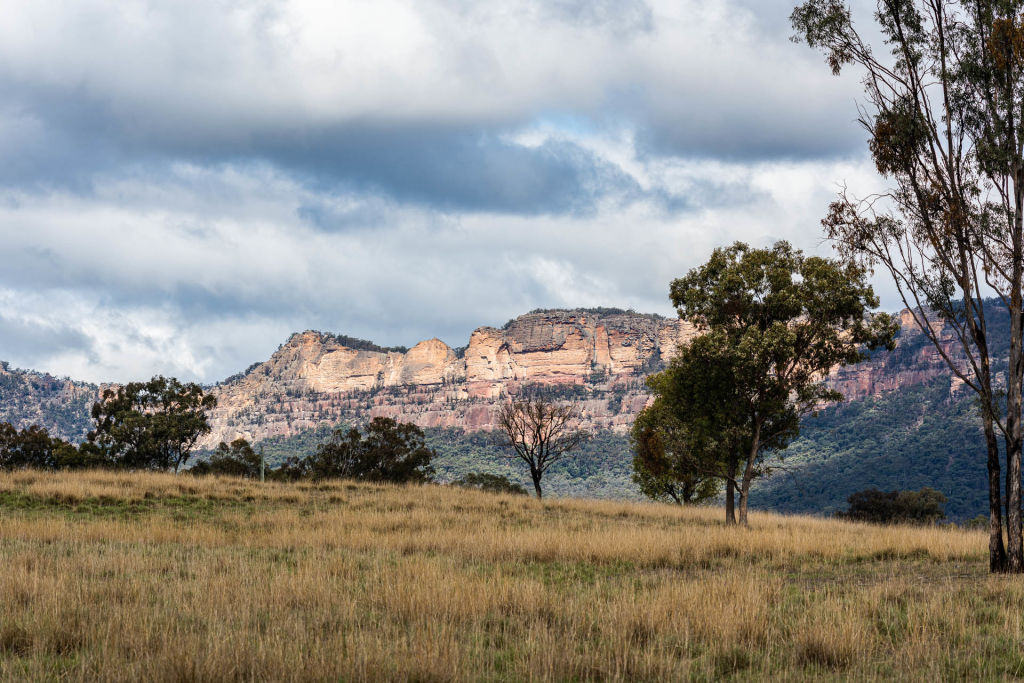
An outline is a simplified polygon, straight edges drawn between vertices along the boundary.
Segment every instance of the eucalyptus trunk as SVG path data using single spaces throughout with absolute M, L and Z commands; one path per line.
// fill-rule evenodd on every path
M 735 457 L 730 457 L 728 468 L 728 476 L 726 480 L 726 524 L 733 525 L 737 524 L 735 505 L 736 473 L 737 475 L 738 464 Z
M 989 521 L 989 552 L 990 572 L 999 573 L 1007 571 L 1007 557 L 1003 538 L 1001 481 L 1000 472 L 1000 456 L 993 418 L 989 410 L 983 410 L 983 423 L 988 455 Z
M 755 419 L 750 451 L 747 456 L 740 488 L 739 517 L 739 524 L 743 526 L 749 526 L 748 515 L 748 503 L 751 484 L 754 477 L 754 470 L 758 454 L 760 450 L 761 430 L 761 419 Z
M 1024 198 L 1022 178 L 1023 169 L 1017 168 L 1014 174 L 1014 214 L 1012 218 L 1012 248 L 1011 277 L 1009 297 L 1010 333 L 1009 368 L 1007 380 L 1006 455 L 1007 462 L 1006 485 L 1007 528 L 1009 570 L 1013 573 L 1024 573 L 1024 539 L 1021 514 L 1022 388 L 1024 381 L 1024 341 L 1022 337 L 1022 326 L 1024 319 L 1022 312 L 1022 281 L 1024 274 L 1024 232 L 1022 224 Z

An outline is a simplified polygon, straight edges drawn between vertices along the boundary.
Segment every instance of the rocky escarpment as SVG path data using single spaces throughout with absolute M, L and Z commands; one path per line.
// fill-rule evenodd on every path
M 203 444 L 209 446 L 241 436 L 252 440 L 296 434 L 324 423 L 355 422 L 382 415 L 428 427 L 459 427 L 468 430 L 492 429 L 500 401 L 524 391 L 546 391 L 550 396 L 571 399 L 579 406 L 587 429 L 625 432 L 649 399 L 643 379 L 673 356 L 678 345 L 698 332 L 684 321 L 626 312 L 545 311 L 519 316 L 500 329 L 485 326 L 473 332 L 466 347 L 454 350 L 438 339 L 424 341 L 405 352 L 348 347 L 332 335 L 309 331 L 293 335 L 269 361 L 253 367 L 246 375 L 214 388 L 219 403 L 211 418 L 213 430 Z M 827 381 L 851 401 L 950 375 L 943 361 L 905 312 L 896 352 L 877 354 L 862 364 L 837 369 Z
M 387 416 L 429 427 L 459 426 L 470 430 L 491 428 L 499 400 L 527 388 L 543 387 L 552 394 L 577 399 L 589 428 L 624 430 L 647 401 L 642 379 L 669 358 L 680 344 L 695 333 L 692 326 L 682 321 L 629 312 L 541 311 L 515 318 L 503 328 L 482 327 L 473 332 L 466 347 L 456 350 L 437 339 L 425 340 L 405 352 L 348 347 L 334 336 L 312 331 L 293 335 L 271 359 L 250 369 L 247 375 L 214 388 L 219 405 L 210 418 L 214 428 L 204 445 L 243 436 L 253 440 L 296 433 L 323 423 Z
M 893 352 L 878 352 L 865 362 L 838 368 L 828 378 L 829 385 L 841 393 L 848 400 L 856 400 L 926 383 L 940 377 L 948 378 L 950 395 L 956 395 L 964 390 L 963 382 L 951 373 L 942 353 L 959 363 L 962 370 L 966 370 L 963 353 L 952 329 L 936 319 L 928 321 L 938 336 L 942 352 L 924 335 L 910 311 L 905 310 L 900 313 L 900 329 L 896 347 Z M 995 379 L 997 385 L 1003 382 L 999 363 L 997 359 Z

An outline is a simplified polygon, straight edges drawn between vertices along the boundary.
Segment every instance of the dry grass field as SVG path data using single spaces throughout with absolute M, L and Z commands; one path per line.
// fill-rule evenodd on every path
M 1024 675 L 1024 579 L 987 576 L 984 534 L 953 529 L 880 528 L 834 521 L 753 514 L 751 530 L 724 527 L 720 510 L 568 500 L 544 501 L 428 486 L 408 488 L 354 484 L 290 485 L 152 474 L 22 472 L 0 474 L 0 678 L 40 680 L 479 680 L 964 679 L 1002 679 Z

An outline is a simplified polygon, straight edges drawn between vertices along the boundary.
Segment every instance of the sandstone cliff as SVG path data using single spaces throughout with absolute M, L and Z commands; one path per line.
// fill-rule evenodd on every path
M 457 426 L 472 430 L 492 428 L 496 402 L 528 385 L 550 386 L 552 391 L 580 399 L 589 427 L 626 430 L 634 414 L 646 403 L 642 378 L 673 354 L 677 344 L 693 335 L 693 327 L 683 321 L 627 312 L 555 311 L 529 313 L 511 321 L 502 329 L 483 327 L 473 332 L 466 347 L 456 350 L 437 339 L 424 341 L 405 352 L 359 349 L 343 345 L 335 336 L 311 331 L 293 335 L 271 359 L 254 367 L 242 377 L 214 388 L 219 404 L 212 416 L 213 431 L 204 446 L 241 436 L 252 439 L 293 434 L 322 423 L 387 416 L 425 426 Z
M 246 375 L 213 388 L 219 402 L 210 419 L 214 429 L 202 445 L 209 446 L 241 436 L 253 440 L 276 436 L 288 436 L 324 423 L 353 422 L 383 415 L 427 427 L 460 427 L 468 430 L 491 429 L 499 402 L 527 387 L 545 387 L 551 395 L 571 398 L 580 405 L 587 429 L 625 432 L 649 399 L 642 380 L 672 357 L 678 345 L 696 334 L 692 325 L 679 320 L 626 312 L 553 311 L 529 313 L 511 321 L 502 329 L 486 327 L 473 331 L 466 348 L 455 350 L 438 339 L 424 340 L 406 352 L 350 348 L 333 336 L 311 331 L 293 335 L 271 359 L 250 369 Z M 905 315 L 898 352 L 876 354 L 869 362 L 837 370 L 828 381 L 851 400 L 949 375 L 939 356 Z
M 483 327 L 473 332 L 466 347 L 454 349 L 438 339 L 426 340 L 407 350 L 390 350 L 349 338 L 309 331 L 293 335 L 270 359 L 212 388 L 219 405 L 211 414 L 212 431 L 200 445 L 207 447 L 242 436 L 254 441 L 273 436 L 289 436 L 326 423 L 355 422 L 382 415 L 428 427 L 459 427 L 471 431 L 492 428 L 498 403 L 528 387 L 540 387 L 554 397 L 571 399 L 580 406 L 587 429 L 625 432 L 649 398 L 644 385 L 646 375 L 663 367 L 678 345 L 696 333 L 692 326 L 679 320 L 604 309 L 593 311 L 542 311 L 520 316 L 501 328 Z M 79 441 L 91 425 L 88 412 L 101 387 L 28 371 L 12 370 L 0 362 L 0 421 L 9 421 L 21 427 L 39 423 L 61 437 Z M 896 352 L 876 354 L 865 363 L 836 370 L 827 381 L 851 401 L 950 376 L 941 355 L 926 341 L 906 311 Z M 952 353 L 956 344 L 945 329 L 945 348 Z M 951 395 L 962 390 L 958 380 L 949 378 Z

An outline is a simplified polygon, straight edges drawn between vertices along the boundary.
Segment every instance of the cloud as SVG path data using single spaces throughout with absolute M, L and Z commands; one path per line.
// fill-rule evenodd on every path
M 6 256 L 0 275 L 0 359 L 96 381 L 141 379 L 157 372 L 212 382 L 265 357 L 293 331 L 314 327 L 406 346 L 435 335 L 461 346 L 476 325 L 497 324 L 535 307 L 607 305 L 670 313 L 667 282 L 701 262 L 714 247 L 740 238 L 760 245 L 783 237 L 806 249 L 824 251 L 817 222 L 840 180 L 868 189 L 877 187 L 852 116 L 857 83 L 832 77 L 812 51 L 787 41 L 789 5 L 781 0 L 496 0 L 260 1 L 171 3 L 38 0 L 11 8 L 0 25 L 0 233 Z
M 174 3 L 173 10 L 136 0 L 111 5 L 87 0 L 70 7 L 52 0 L 41 0 L 14 11 L 0 28 L 0 148 L 18 162 L 0 173 L 0 181 L 61 184 L 86 189 L 91 173 L 164 159 L 211 163 L 251 160 L 275 164 L 324 182 L 368 184 L 398 200 L 470 210 L 517 212 L 577 212 L 594 191 L 622 179 L 569 145 L 520 149 L 502 137 L 552 112 L 564 112 L 597 126 L 612 123 L 636 129 L 644 153 L 756 160 L 848 155 L 862 146 L 860 133 L 851 125 L 856 83 L 833 78 L 809 49 L 789 43 L 777 29 L 762 31 L 763 22 L 786 9 L 733 2 L 602 2 L 507 0 L 490 3 L 382 0 L 378 3 L 340 2 L 325 7 L 309 2 Z
M 70 341 L 37 350 L 0 336 L 0 359 L 97 381 L 138 379 L 158 372 L 213 382 L 267 355 L 292 331 L 314 328 L 361 336 L 387 345 L 410 344 L 437 335 L 454 346 L 465 344 L 473 327 L 497 324 L 535 307 L 612 305 L 672 314 L 667 298 L 668 282 L 703 261 L 714 247 L 741 238 L 761 245 L 785 238 L 808 250 L 822 251 L 816 221 L 835 188 L 827 178 L 845 177 L 869 188 L 870 168 L 854 164 L 773 163 L 753 166 L 716 162 L 660 163 L 631 170 L 631 178 L 648 193 L 642 199 L 600 207 L 595 215 L 511 215 L 503 213 L 443 213 L 360 194 L 332 195 L 310 190 L 284 174 L 253 166 L 208 168 L 186 165 L 157 178 L 97 182 L 95 195 L 0 193 L 0 238 L 14 256 L 0 274 L 6 315 L 29 321 L 46 336 Z M 345 230 L 323 230 L 301 208 L 327 205 L 352 221 Z M 685 211 L 669 210 L 658 197 L 668 189 L 681 193 Z M 709 191 L 707 178 L 715 178 L 719 194 Z M 746 187 L 745 202 L 733 200 Z

